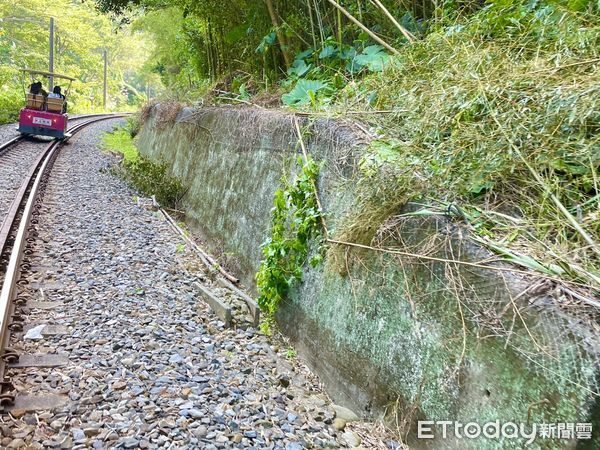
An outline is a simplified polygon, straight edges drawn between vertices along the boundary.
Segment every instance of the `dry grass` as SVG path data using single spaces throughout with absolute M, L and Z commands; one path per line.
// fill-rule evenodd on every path
M 144 104 L 141 109 L 139 113 L 139 123 L 141 124 L 145 124 L 151 115 L 152 112 L 155 107 L 158 103 L 158 101 L 157 100 L 153 100 Z
M 157 109 L 157 115 L 155 125 L 157 129 L 161 130 L 173 125 L 176 121 L 179 114 L 183 108 L 183 106 L 180 102 L 172 100 L 167 101 L 160 103 L 160 108 Z
M 356 202 L 338 225 L 331 239 L 364 245 L 360 248 L 333 243 L 328 252 L 328 265 L 351 279 L 368 273 L 389 286 L 388 270 L 404 272 L 407 285 L 397 285 L 416 315 L 432 300 L 432 291 L 420 292 L 419 287 L 428 276 L 440 286 L 438 294 L 447 299 L 448 317 L 454 327 L 447 339 L 452 340 L 458 378 L 461 362 L 478 340 L 499 339 L 535 371 L 589 394 L 598 395 L 598 385 L 587 372 L 599 362 L 594 344 L 600 332 L 597 324 L 600 313 L 600 257 L 595 249 L 600 243 L 600 17 L 574 14 L 557 8 L 524 12 L 516 7 L 510 23 L 498 23 L 512 15 L 484 9 L 460 30 L 443 30 L 406 49 L 383 74 L 374 75 L 361 85 L 350 85 L 337 99 L 338 112 L 365 109 L 365 115 L 356 115 L 379 134 L 362 156 Z M 459 254 L 446 233 L 422 242 L 410 241 L 412 227 L 417 218 L 448 223 L 446 231 L 459 229 L 489 251 L 467 265 L 452 261 L 468 261 L 467 254 Z M 497 299 L 480 293 L 480 283 L 468 279 L 473 272 L 500 283 L 498 289 L 509 296 Z M 386 261 L 380 274 L 373 274 L 371 260 Z M 523 292 L 513 293 L 516 279 L 524 283 Z M 401 209 L 408 202 L 417 203 L 415 208 Z M 403 418 L 410 414 L 404 404 Z M 399 422 L 401 433 L 407 425 Z

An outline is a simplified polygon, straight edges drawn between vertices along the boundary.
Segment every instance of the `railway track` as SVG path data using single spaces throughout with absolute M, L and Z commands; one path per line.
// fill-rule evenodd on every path
M 46 153 L 27 186 L 6 243 L 9 248 L 0 260 L 0 281 L 6 277 L 0 295 L 0 344 L 4 355 L 0 415 L 0 444 L 1 448 L 190 448 L 228 448 L 301 448 L 292 442 L 306 442 L 316 448 L 335 447 L 335 437 L 328 424 L 333 414 L 305 369 L 291 366 L 281 345 L 276 348 L 268 338 L 256 331 L 257 317 L 251 314 L 248 302 L 219 274 L 213 275 L 196 255 L 192 243 L 174 234 L 171 226 L 154 212 L 149 201 L 134 201 L 123 180 L 103 172 L 112 158 L 97 151 L 98 130 L 111 126 L 107 123 L 82 132 L 77 142 L 62 150 L 54 161 L 48 152 L 59 150 L 38 145 L 37 151 Z M 303 417 L 294 411 L 307 411 Z
M 28 169 L 44 146 L 51 141 L 47 138 L 41 138 L 27 139 L 17 135 L 0 145 L 0 223 L 3 219 L 4 213 L 8 208 L 21 184 L 23 178 L 27 173 Z M 109 114 L 89 114 L 75 117 L 71 119 L 76 124 L 83 120 L 88 120 L 92 118 L 111 117 Z
M 19 354 L 7 346 L 10 340 L 11 329 L 17 331 L 21 329 L 20 318 L 15 311 L 15 297 L 17 282 L 20 276 L 22 259 L 25 251 L 33 215 L 36 209 L 40 207 L 44 186 L 53 163 L 64 141 L 55 140 L 51 142 L 41 142 L 47 146 L 40 152 L 38 146 L 34 146 L 37 151 L 37 155 L 22 177 L 22 181 L 5 213 L 0 218 L 3 222 L 0 226 L 0 278 L 2 285 L 0 296 L 0 409 L 4 410 L 12 405 L 15 399 L 11 382 L 5 376 L 6 368 L 19 363 Z M 124 115 L 106 115 L 93 115 L 91 119 L 74 126 L 68 131 L 74 135 L 90 124 L 109 119 L 123 117 Z M 11 164 L 5 164 L 14 159 L 13 155 L 19 152 L 13 152 L 9 155 L 0 156 L 1 166 L 10 168 Z M 13 148 L 21 139 L 13 139 L 0 147 L 0 150 Z M 90 115 L 79 119 L 88 119 Z M 4 162 L 5 156 L 9 156 Z

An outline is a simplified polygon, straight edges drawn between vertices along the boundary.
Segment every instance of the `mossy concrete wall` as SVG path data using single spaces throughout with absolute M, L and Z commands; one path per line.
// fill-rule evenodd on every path
M 316 269 L 306 268 L 303 281 L 281 307 L 277 320 L 303 357 L 320 376 L 335 401 L 369 416 L 383 417 L 400 428 L 414 448 L 522 448 L 523 440 L 468 439 L 416 440 L 417 420 L 455 420 L 482 423 L 496 420 L 528 423 L 587 422 L 597 413 L 598 336 L 590 322 L 559 304 L 550 284 L 516 276 L 499 266 L 492 270 L 473 265 L 453 264 L 443 260 L 481 261 L 491 256 L 470 241 L 464 227 L 445 217 L 416 218 L 406 214 L 411 210 L 410 204 L 388 216 L 386 223 L 373 224 L 381 246 L 427 255 L 429 259 L 414 258 L 404 254 L 345 248 L 330 249 L 326 263 Z M 188 189 L 183 202 L 190 221 L 210 250 L 220 255 L 249 288 L 254 288 L 254 275 L 260 263 L 260 244 L 269 237 L 271 201 L 283 175 L 292 176 L 300 152 L 292 115 L 261 110 L 224 108 L 184 109 L 173 123 L 164 123 L 156 107 L 142 128 L 138 142 L 141 153 L 166 161 Z M 323 163 L 318 189 L 331 231 L 362 205 L 356 203 L 362 188 L 357 182 L 357 164 L 362 146 L 369 141 L 362 127 L 346 122 L 300 119 L 308 152 Z M 574 440 L 536 440 L 546 448 L 565 448 L 576 445 Z
M 178 115 L 176 124 L 162 124 L 155 111 L 139 136 L 138 145 L 143 154 L 169 162 L 173 174 L 183 180 L 187 190 L 183 200 L 186 208 L 187 218 L 212 252 L 220 256 L 225 265 L 237 273 L 249 289 L 254 287 L 254 276 L 261 259 L 260 245 L 269 235 L 273 194 L 279 186 L 282 177 L 294 170 L 296 157 L 301 155 L 296 132 L 292 122 L 294 116 L 260 110 L 242 110 L 227 108 L 208 108 L 197 110 L 186 108 Z M 303 137 L 316 158 L 337 160 L 336 170 L 349 171 L 354 163 L 350 159 L 353 148 L 360 144 L 356 134 L 357 128 L 347 124 L 332 125 L 329 120 L 319 120 L 314 123 L 310 133 Z M 328 176 L 321 181 L 326 187 L 335 180 Z

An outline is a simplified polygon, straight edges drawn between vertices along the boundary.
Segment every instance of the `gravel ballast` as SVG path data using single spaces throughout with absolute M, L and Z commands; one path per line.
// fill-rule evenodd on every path
M 52 138 L 35 136 L 33 137 L 28 137 L 5 150 L 0 153 L 0 224 L 3 219 L 7 211 L 31 166 L 40 154 L 52 140 Z M 4 143 L 15 137 L 20 136 L 16 130 L 17 124 L 12 124 L 0 125 L 0 143 Z M 73 117 L 69 122 L 70 126 L 81 122 L 84 118 Z
M 12 124 L 8 124 L 0 125 L 0 143 L 3 143 L 19 135 L 19 134 L 16 130 L 16 129 L 18 125 L 17 123 L 10 123 Z
M 370 427 L 356 423 L 333 427 L 336 413 L 316 379 L 296 358 L 288 359 L 289 353 L 280 340 L 266 337 L 253 328 L 227 329 L 202 301 L 195 283 L 212 286 L 198 258 L 159 213 L 143 206 L 127 186 L 107 170 L 115 159 L 96 148 L 102 132 L 115 126 L 114 120 L 91 126 L 72 139 L 57 158 L 44 197 L 35 235 L 18 297 L 29 304 L 23 308 L 24 331 L 12 333 L 11 346 L 24 354 L 46 353 L 67 355 L 69 363 L 63 367 L 10 369 L 8 373 L 21 395 L 55 395 L 63 404 L 51 410 L 16 409 L 1 419 L 2 445 L 11 448 L 139 448 L 204 449 L 227 448 L 288 449 L 349 447 L 370 442 L 369 448 L 396 448 L 397 444 L 368 431 Z

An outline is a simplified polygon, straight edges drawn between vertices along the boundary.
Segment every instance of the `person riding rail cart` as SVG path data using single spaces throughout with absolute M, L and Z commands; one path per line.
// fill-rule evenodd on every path
M 61 87 L 59 86 L 55 86 L 52 93 L 48 94 L 47 98 L 49 99 L 54 98 L 58 99 L 62 99 L 63 101 L 62 113 L 66 113 L 67 109 L 67 105 L 66 98 L 61 92 Z
M 75 79 L 64 75 L 27 69 L 21 69 L 24 75 L 29 74 L 31 78 L 31 83 L 29 86 L 29 91 L 25 93 L 25 107 L 21 110 L 19 118 L 19 126 L 17 130 L 22 134 L 27 135 L 36 135 L 49 136 L 59 138 L 64 138 L 69 137 L 67 130 L 68 119 L 66 98 L 70 89 L 71 83 Z M 50 80 L 59 79 L 69 80 L 69 85 L 64 95 L 60 86 L 55 86 L 52 93 L 48 94 L 43 88 L 41 82 L 35 79 L 41 76 Z M 26 84 L 23 79 L 23 88 Z M 49 81 L 49 85 L 53 84 Z

